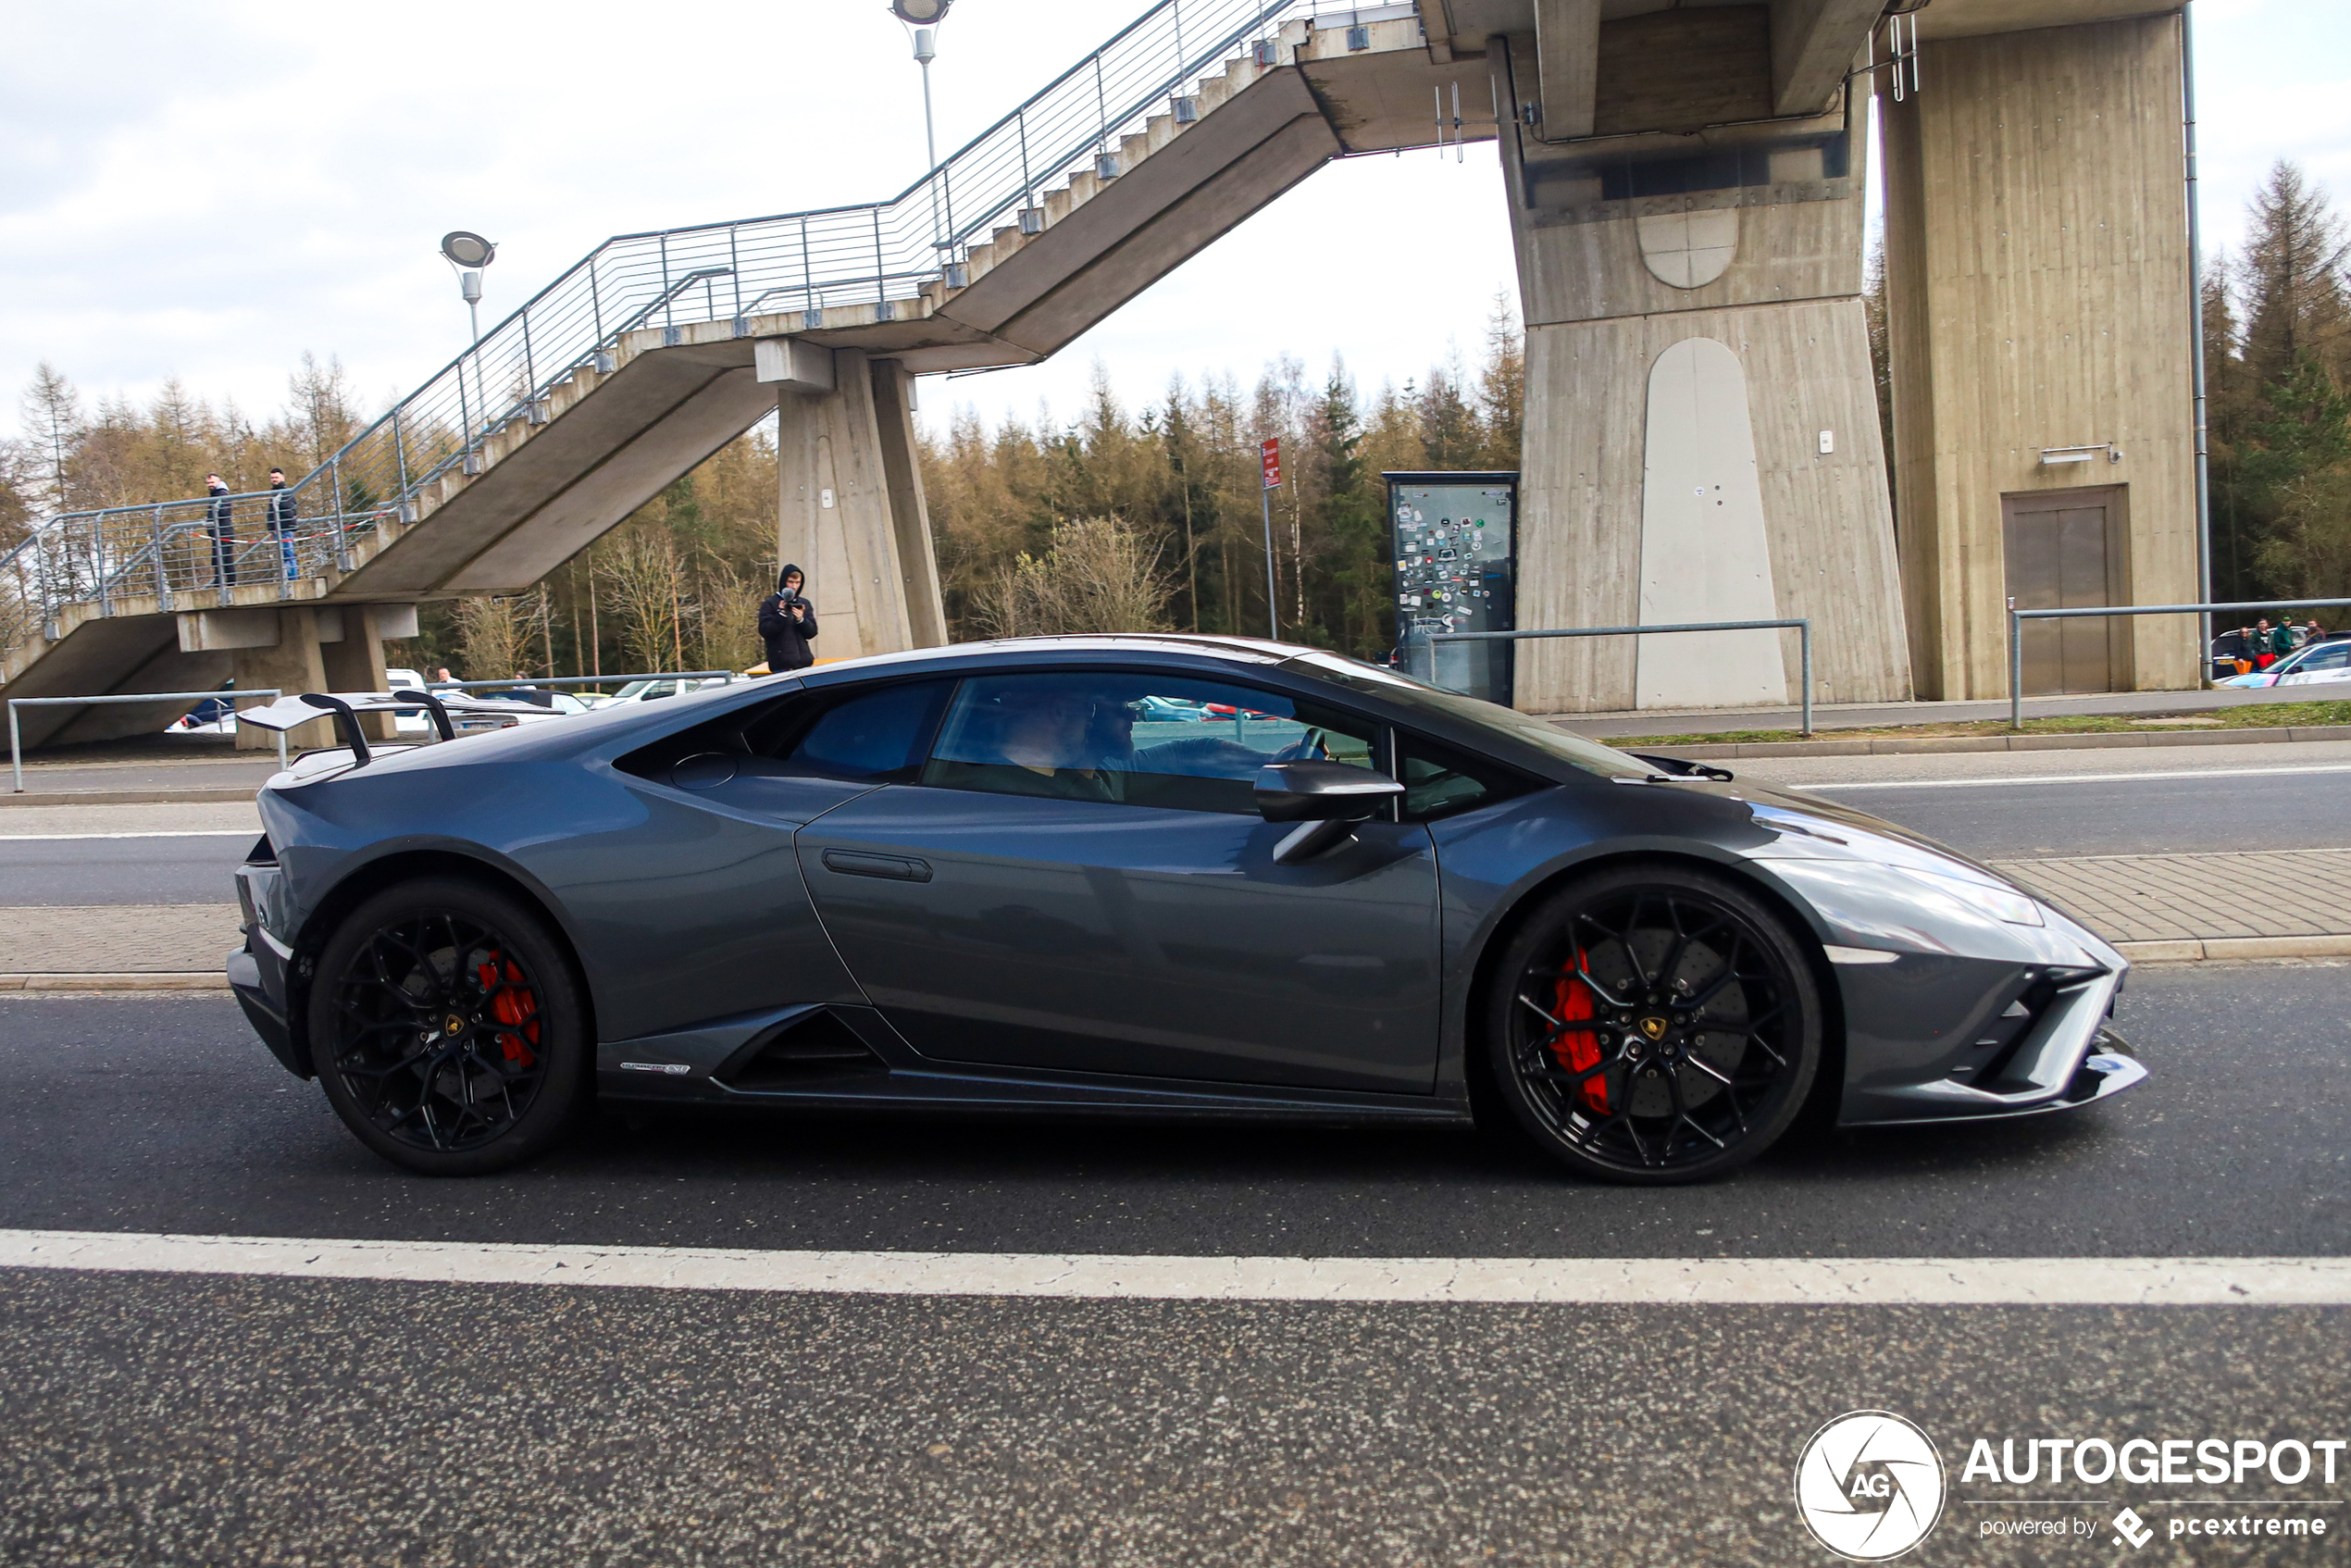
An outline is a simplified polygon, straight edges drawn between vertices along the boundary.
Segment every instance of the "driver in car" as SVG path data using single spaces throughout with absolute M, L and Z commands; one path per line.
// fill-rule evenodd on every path
M 999 696 L 990 761 L 984 763 L 946 762 L 928 781 L 943 785 L 1061 799 L 1110 802 L 1120 798 L 1115 776 L 1104 767 L 1094 733 L 1097 704 L 1091 693 L 1059 685 L 1012 688 Z

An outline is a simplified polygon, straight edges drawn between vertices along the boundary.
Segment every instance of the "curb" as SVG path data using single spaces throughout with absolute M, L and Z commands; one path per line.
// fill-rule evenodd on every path
M 2169 964 L 2234 960 L 2351 957 L 2351 934 L 2223 939 L 2218 938 L 2117 942 L 2111 945 L 2135 964 Z
M 128 972 L 124 973 L 81 973 L 0 975 L 0 992 L 153 992 L 174 993 L 228 992 L 230 987 L 224 972 Z
M 1867 755 L 2120 749 L 2170 746 L 2280 743 L 2351 740 L 2351 725 L 2288 727 L 2169 732 L 1884 738 L 1868 740 L 1675 744 L 1652 748 L 1665 754 L 1699 760 L 1740 757 Z M 1613 746 L 1632 737 L 1585 737 Z
M 248 788 L 216 787 L 178 790 L 103 790 L 13 792 L 0 791 L 0 808 L 21 806 L 250 803 L 256 798 L 259 786 Z

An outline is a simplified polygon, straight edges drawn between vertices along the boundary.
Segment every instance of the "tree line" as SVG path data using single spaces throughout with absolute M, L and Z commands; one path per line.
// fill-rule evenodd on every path
M 922 436 L 926 484 L 948 615 L 954 637 L 1104 629 L 1163 629 L 1282 637 L 1365 655 L 1393 645 L 1383 469 L 1517 469 L 1524 399 L 1523 338 L 1506 298 L 1497 297 L 1474 366 L 1458 355 L 1419 378 L 1365 392 L 1339 362 L 1318 373 L 1283 355 L 1246 387 L 1228 371 L 1176 380 L 1150 404 L 1128 407 L 1101 368 L 1077 417 L 986 423 L 966 407 Z M 2224 599 L 2351 595 L 2351 236 L 2325 193 L 2291 163 L 2278 163 L 2253 199 L 2242 250 L 2213 258 L 2204 283 L 2216 591 Z M 418 640 L 392 650 L 396 661 L 479 678 L 747 666 L 761 657 L 754 614 L 777 568 L 776 455 L 772 428 L 759 426 L 671 486 L 594 544 L 518 596 L 425 606 Z M 45 363 L 23 393 L 19 438 L 0 442 L 0 547 L 52 512 L 197 495 L 210 471 L 239 491 L 260 489 L 271 466 L 305 473 L 364 425 L 361 403 L 340 363 L 304 355 L 279 411 L 257 420 L 169 380 L 151 400 L 87 399 Z M 1282 442 L 1285 485 L 1274 494 L 1270 579 L 1259 475 L 1259 442 Z M 1884 398 L 1883 267 L 1871 268 L 1869 301 Z
M 1176 381 L 1149 407 L 1125 408 L 1099 366 L 1084 413 L 1064 423 L 1047 411 L 990 429 L 967 408 L 922 437 L 925 480 L 951 627 L 956 639 L 1066 630 L 1171 629 L 1261 634 L 1269 628 L 1267 548 L 1260 504 L 1259 442 L 1282 442 L 1286 480 L 1273 505 L 1272 594 L 1283 637 L 1362 653 L 1389 644 L 1383 468 L 1515 468 L 1524 385 L 1521 334 L 1499 298 L 1475 367 L 1455 360 L 1365 395 L 1340 363 L 1316 380 L 1294 355 L 1276 358 L 1247 391 L 1228 373 Z M 748 666 L 762 658 L 755 613 L 777 569 L 775 432 L 762 424 L 664 491 L 614 530 L 520 594 L 424 605 L 418 638 L 387 650 L 393 662 L 476 678 Z M 0 444 L 0 546 L 44 515 L 198 494 L 215 471 L 237 492 L 264 488 L 269 467 L 306 473 L 366 424 L 343 367 L 305 355 L 290 380 L 285 407 L 259 420 L 170 381 L 148 402 L 102 397 L 93 408 L 63 373 L 44 363 L 22 395 L 21 439 Z

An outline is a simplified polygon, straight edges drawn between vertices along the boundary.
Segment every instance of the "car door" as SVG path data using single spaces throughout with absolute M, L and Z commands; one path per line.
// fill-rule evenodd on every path
M 1312 756 L 1368 765 L 1377 728 L 1367 720 L 1266 690 L 1192 677 L 1095 671 L 970 677 L 958 689 L 918 782 L 878 790 L 829 812 L 800 832 L 799 857 L 821 920 L 869 998 L 922 1054 L 948 1063 L 1329 1089 L 1432 1093 L 1439 1030 L 1438 910 L 1434 851 L 1424 827 L 1373 821 L 1339 849 L 1300 865 L 1276 865 L 1273 850 L 1291 829 L 1256 815 L 1250 787 L 1265 761 Z M 1213 703 L 1231 717 L 1191 718 Z
M 2281 677 L 2276 685 L 2324 684 L 2351 680 L 2351 641 L 2322 642 L 2301 655 L 2295 663 L 2292 672 Z

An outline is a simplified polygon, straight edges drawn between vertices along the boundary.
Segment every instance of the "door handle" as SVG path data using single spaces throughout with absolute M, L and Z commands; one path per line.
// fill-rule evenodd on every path
M 840 874 L 926 883 L 932 879 L 933 871 L 928 863 L 917 858 L 827 849 L 820 856 L 826 868 Z

